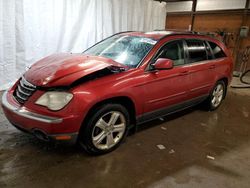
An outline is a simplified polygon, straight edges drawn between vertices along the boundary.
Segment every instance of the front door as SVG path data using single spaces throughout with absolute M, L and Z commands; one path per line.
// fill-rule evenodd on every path
M 188 76 L 189 67 L 185 63 L 183 41 L 181 40 L 177 40 L 175 41 L 169 42 L 163 46 L 156 56 L 154 62 L 159 58 L 167 58 L 173 60 L 174 64 L 174 68 L 169 70 L 162 70 L 150 71 L 146 72 L 144 89 L 145 87 L 145 96 L 144 113 L 149 113 L 158 111 L 162 109 L 162 110 L 166 108 L 171 108 L 173 105 L 181 103 L 187 99 L 187 94 L 189 82 L 189 74 Z

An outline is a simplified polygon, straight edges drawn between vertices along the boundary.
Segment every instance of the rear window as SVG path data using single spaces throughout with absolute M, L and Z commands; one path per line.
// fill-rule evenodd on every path
M 209 44 L 211 48 L 212 52 L 213 53 L 215 58 L 218 59 L 216 58 L 221 58 L 226 57 L 226 56 L 222 49 L 216 44 L 212 42 L 208 41 Z
M 189 39 L 191 40 L 186 40 L 188 52 L 189 54 L 189 63 L 191 63 L 203 61 L 208 59 L 205 45 L 203 41 L 195 39 Z

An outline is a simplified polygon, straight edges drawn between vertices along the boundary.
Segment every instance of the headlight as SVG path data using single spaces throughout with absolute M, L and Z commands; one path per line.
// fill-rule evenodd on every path
M 59 110 L 66 106 L 71 100 L 73 98 L 73 94 L 67 92 L 51 91 L 52 92 L 47 92 L 42 95 L 35 103 L 36 104 L 40 105 L 45 106 L 49 109 L 54 111 Z

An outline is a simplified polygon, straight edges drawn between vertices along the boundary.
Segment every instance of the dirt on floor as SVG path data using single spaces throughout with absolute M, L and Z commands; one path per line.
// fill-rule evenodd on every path
M 82 187 L 86 188 L 135 187 L 163 188 L 170 187 L 201 187 L 205 188 L 218 187 L 234 188 L 237 187 L 249 187 L 250 181 L 250 90 L 230 89 L 224 102 L 217 111 L 210 112 L 206 112 L 197 107 L 143 125 L 139 128 L 138 132 L 128 137 L 125 142 L 115 151 L 109 154 L 102 156 L 94 157 L 89 156 L 78 147 L 64 144 L 57 145 L 44 143 L 31 136 L 17 130 L 8 122 L 4 116 L 0 107 L 0 187 Z

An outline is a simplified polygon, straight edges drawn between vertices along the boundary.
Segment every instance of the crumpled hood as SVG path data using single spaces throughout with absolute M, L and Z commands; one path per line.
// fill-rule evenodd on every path
M 125 68 L 125 67 L 111 59 L 106 58 L 97 56 L 92 56 L 80 54 L 67 54 L 57 54 L 49 56 L 39 61 L 32 66 L 24 75 L 27 80 L 33 84 L 37 86 L 51 87 L 54 86 L 68 86 L 73 82 L 87 75 L 99 70 L 112 66 Z

